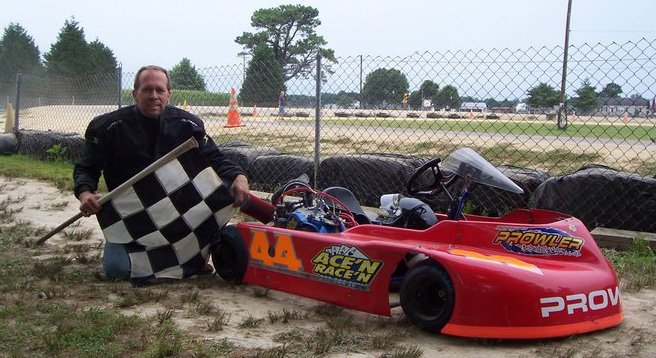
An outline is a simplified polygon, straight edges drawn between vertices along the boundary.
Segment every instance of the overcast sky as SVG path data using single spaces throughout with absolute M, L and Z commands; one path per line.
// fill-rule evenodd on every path
M 74 16 L 84 30 L 88 42 L 98 39 L 112 50 L 126 72 L 134 72 L 143 64 L 158 64 L 169 69 L 185 56 L 198 68 L 203 68 L 242 63 L 237 54 L 243 49 L 233 41 L 245 31 L 251 31 L 250 18 L 255 9 L 275 7 L 282 4 L 297 4 L 301 1 L 245 0 L 238 1 L 180 0 L 143 1 L 132 0 L 95 1 L 85 0 L 54 1 L 49 0 L 22 0 L 3 5 L 0 11 L 0 25 L 4 28 L 11 23 L 19 23 L 34 40 L 42 54 L 49 51 L 66 20 Z M 417 51 L 442 52 L 455 49 L 516 49 L 563 45 L 568 0 L 404 0 L 350 1 L 340 0 L 304 0 L 302 4 L 317 7 L 322 24 L 316 29 L 327 41 L 338 57 L 362 55 L 381 56 L 405 56 Z M 574 45 L 634 41 L 644 38 L 652 39 L 656 37 L 656 0 L 573 0 L 570 41 Z

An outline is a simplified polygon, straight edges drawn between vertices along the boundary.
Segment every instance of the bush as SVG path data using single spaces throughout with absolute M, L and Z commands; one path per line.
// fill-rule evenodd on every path
M 230 93 L 214 93 L 205 91 L 189 90 L 172 90 L 170 102 L 171 105 L 177 105 L 178 103 L 181 105 L 186 101 L 187 105 L 194 106 L 228 106 L 230 99 Z M 132 97 L 132 90 L 123 90 L 121 100 L 122 105 L 131 105 L 135 103 Z

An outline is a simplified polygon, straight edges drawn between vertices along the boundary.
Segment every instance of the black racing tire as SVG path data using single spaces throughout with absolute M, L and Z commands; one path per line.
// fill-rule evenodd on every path
M 219 242 L 213 246 L 211 254 L 213 263 L 217 274 L 224 280 L 236 283 L 241 283 L 246 272 L 248 264 L 248 252 L 245 243 L 239 235 L 234 225 L 228 225 L 221 230 Z
M 444 269 L 434 264 L 421 264 L 410 269 L 403 279 L 399 293 L 401 305 L 405 315 L 415 324 L 419 326 L 423 329 L 437 334 L 449 321 L 453 312 L 455 301 L 455 293 L 452 281 Z

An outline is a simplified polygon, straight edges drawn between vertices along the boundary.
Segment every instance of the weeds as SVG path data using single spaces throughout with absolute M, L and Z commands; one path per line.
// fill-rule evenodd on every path
M 258 350 L 254 357 L 257 358 L 283 358 L 288 356 L 288 348 L 284 345 L 283 345 L 279 347 L 274 347 L 267 349 Z
M 49 156 L 55 163 L 55 164 L 60 165 L 67 161 L 65 156 L 68 150 L 68 148 L 59 144 L 54 144 L 53 146 L 45 151 Z
M 214 309 L 213 305 L 203 302 L 199 302 L 195 304 L 194 312 L 199 315 L 202 316 L 208 315 L 214 311 Z
M 193 303 L 198 302 L 199 292 L 197 291 L 192 291 L 182 295 L 181 299 L 183 303 Z
M 620 280 L 621 289 L 625 291 L 637 291 L 644 287 L 656 284 L 656 255 L 644 238 L 636 238 L 630 249 L 624 252 L 614 250 L 604 249 L 603 251 L 605 255 L 613 265 Z
M 166 323 L 166 322 L 170 322 L 173 316 L 173 311 L 170 309 L 163 311 L 157 311 L 156 316 L 157 321 L 159 325 L 162 325 Z
M 396 348 L 392 352 L 381 355 L 380 358 L 418 358 L 423 355 L 423 351 L 417 347 L 403 346 L 405 347 Z
M 341 315 L 344 310 L 344 308 L 339 306 L 328 304 L 321 304 L 319 305 L 314 307 L 313 310 L 317 315 L 324 317 L 329 317 L 334 316 Z
M 74 229 L 72 230 L 66 230 L 62 231 L 62 235 L 66 240 L 71 241 L 82 241 L 91 240 L 94 235 L 94 231 L 91 229 Z
M 49 205 L 45 208 L 45 210 L 54 211 L 62 211 L 68 206 L 68 202 L 64 201 L 57 203 L 53 203 Z
M 261 324 L 263 320 L 263 319 L 254 318 L 253 316 L 249 316 L 243 320 L 239 325 L 240 328 L 255 328 Z
M 213 319 L 207 326 L 209 331 L 219 331 L 223 330 L 223 327 L 227 325 L 231 317 L 231 315 L 227 312 L 219 310 L 218 309 Z
M 283 323 L 288 323 L 292 320 L 296 320 L 302 318 L 308 318 L 307 313 L 300 311 L 294 310 L 290 310 L 283 308 L 281 312 L 268 312 L 268 317 L 271 324 L 275 323 L 280 320 Z
M 269 290 L 268 288 L 256 287 L 254 287 L 253 290 L 253 295 L 258 298 L 263 298 L 267 297 Z
M 151 289 L 135 289 L 123 291 L 121 299 L 117 302 L 116 307 L 123 308 L 130 307 L 138 305 L 149 302 L 158 302 L 168 296 L 169 292 L 166 290 L 162 291 L 160 290 L 156 291 Z

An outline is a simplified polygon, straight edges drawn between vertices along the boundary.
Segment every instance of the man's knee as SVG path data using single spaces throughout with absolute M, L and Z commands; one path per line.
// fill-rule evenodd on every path
M 129 255 L 123 245 L 107 242 L 106 241 L 104 250 L 103 269 L 108 277 L 114 279 L 123 279 L 129 277 L 131 268 Z
M 119 263 L 113 262 L 103 261 L 103 268 L 105 273 L 108 278 L 115 279 L 124 279 L 130 277 L 130 271 L 128 266 L 126 271 L 125 265 L 117 264 Z

